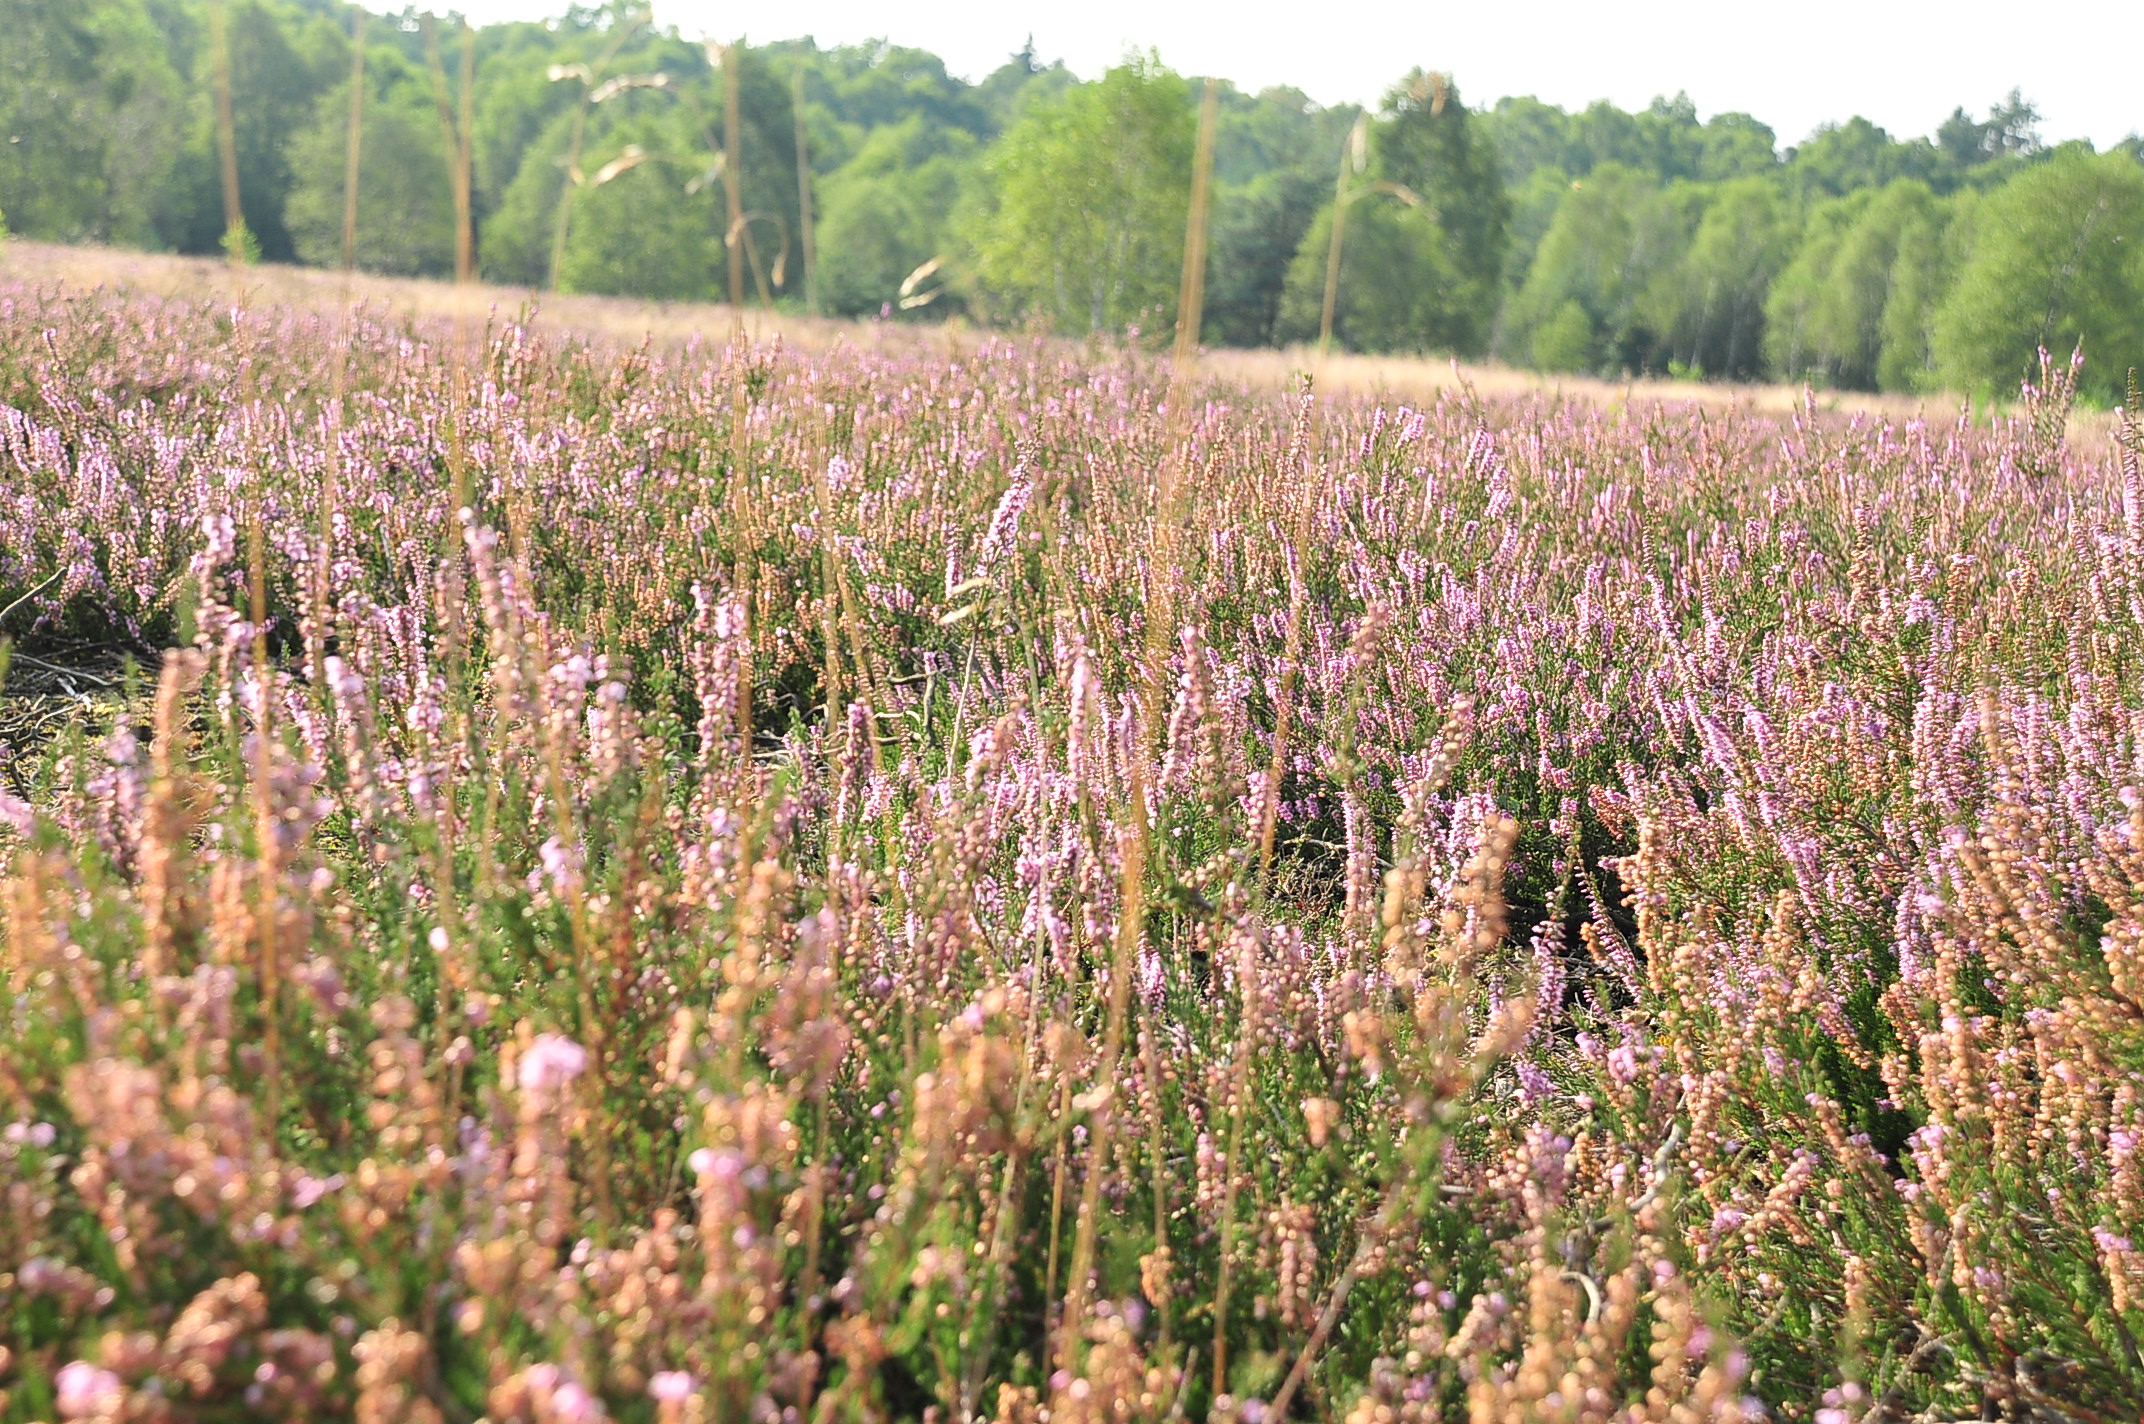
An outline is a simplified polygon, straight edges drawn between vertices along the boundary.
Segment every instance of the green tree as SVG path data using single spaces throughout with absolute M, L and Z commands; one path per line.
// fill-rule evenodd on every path
M 1786 168 L 1798 191 L 1811 197 L 1836 196 L 1883 186 L 1899 178 L 1918 178 L 1932 184 L 1940 182 L 1945 166 L 1937 149 L 1928 139 L 1894 140 L 1886 130 L 1857 115 L 1843 124 L 1824 124 L 1807 141 L 1790 152 Z
M 1581 176 L 1609 163 L 1660 177 L 1660 154 L 1654 136 L 1637 116 L 1603 100 L 1595 102 L 1571 116 L 1569 170 Z
M 852 316 L 875 314 L 890 306 L 898 311 L 903 281 L 925 264 L 950 252 L 950 219 L 980 145 L 966 129 L 934 126 L 922 114 L 911 114 L 900 122 L 874 130 L 856 155 L 824 181 L 818 192 L 817 252 L 822 271 L 821 301 L 829 314 Z M 915 310 L 940 314 L 943 296 Z
M 18 235 L 55 240 L 160 245 L 156 219 L 176 157 L 186 107 L 182 85 L 166 59 L 164 40 L 140 0 L 0 0 L 0 148 L 0 206 Z
M 866 135 L 916 119 L 926 131 L 956 130 L 981 139 L 993 131 L 992 114 L 977 88 L 949 75 L 943 60 L 927 51 L 877 41 L 822 50 L 809 40 L 774 43 L 763 50 L 773 68 L 785 76 L 801 63 L 812 103 L 849 136 L 829 144 L 830 151 L 846 160 Z
M 1575 115 L 1531 97 L 1503 99 L 1481 116 L 1484 133 L 1497 152 L 1506 185 L 1517 189 L 1539 168 L 1554 168 L 1579 179 L 1606 162 L 1649 174 L 1662 184 L 1678 179 L 1721 180 L 1769 172 L 1779 165 L 1775 135 L 1769 127 L 1740 112 L 1721 113 L 1700 125 L 1687 94 L 1656 99 L 1643 111 L 1632 114 L 1602 100 Z
M 1141 323 L 1157 328 L 1173 307 L 1180 270 L 1195 122 L 1186 83 L 1150 57 L 1120 64 L 1099 80 L 1031 104 L 986 156 L 988 186 L 968 218 L 974 287 L 987 305 L 1008 315 L 1037 315 L 1061 331 L 1099 333 Z
M 1664 234 L 1672 226 L 1659 220 L 1660 193 L 1649 175 L 1610 163 L 1577 180 L 1557 208 L 1509 313 L 1508 349 L 1550 370 L 1606 370 L 1643 367 L 1652 355 L 1656 342 L 1639 317 L 1640 299 L 1665 254 Z M 1574 311 L 1585 319 L 1582 336 Z
M 1241 347 L 1262 346 L 1276 343 L 1285 289 L 1292 263 L 1331 191 L 1331 175 L 1317 175 L 1297 166 L 1266 172 L 1248 181 L 1221 188 L 1216 197 L 1208 267 L 1203 338 L 1212 344 Z
M 1506 227 L 1505 285 L 1507 292 L 1515 294 L 1524 281 L 1534 257 L 1565 197 L 1574 188 L 1574 181 L 1562 168 L 1547 166 L 1534 169 L 1521 184 L 1509 191 L 1511 215 Z
M 1779 166 L 1775 131 L 1748 114 L 1729 112 L 1716 115 L 1704 125 L 1700 139 L 1696 176 L 1708 180 L 1722 180 L 1770 173 Z
M 362 118 L 355 257 L 360 269 L 396 275 L 443 275 L 454 271 L 454 214 L 448 158 L 427 76 L 413 71 L 390 53 L 368 58 L 366 93 Z M 342 247 L 349 98 L 347 83 L 321 97 L 313 122 L 292 139 L 289 154 L 295 179 L 285 206 L 285 220 L 298 260 L 321 266 L 339 265 Z
M 1984 165 L 2015 159 L 2029 159 L 2042 151 L 2039 139 L 2039 107 L 2017 90 L 2011 90 L 2009 96 L 1987 110 L 1987 118 L 1976 120 L 1962 109 L 1951 109 L 1951 114 L 1936 130 L 1936 146 L 1957 174 L 1967 174 Z
M 1930 226 L 1910 222 L 1900 233 L 1890 289 L 1884 308 L 1877 378 L 1879 390 L 1900 392 L 1926 391 L 1937 387 L 1933 340 L 1934 321 L 1976 228 L 1980 193 L 1966 188 L 1940 201 Z
M 1510 207 L 1492 148 L 1478 139 L 1455 84 L 1416 69 L 1386 96 L 1384 118 L 1372 128 L 1371 143 L 1375 174 L 1420 196 L 1421 209 L 1441 235 L 1456 286 L 1441 299 L 1457 338 L 1448 348 L 1472 355 L 1485 347 L 1498 301 Z
M 1334 323 L 1335 338 L 1347 349 L 1363 351 L 1472 352 L 1486 339 L 1479 313 L 1453 301 L 1467 283 L 1454 261 L 1448 236 L 1425 210 L 1389 200 L 1356 203 L 1346 221 Z M 1284 341 L 1314 340 L 1319 330 L 1333 215 L 1330 202 L 1309 229 L 1290 266 L 1278 318 L 1278 329 Z
M 281 263 L 297 260 L 283 211 L 295 177 L 288 152 L 290 140 L 311 122 L 318 98 L 347 77 L 349 56 L 346 22 L 322 9 L 301 8 L 290 0 L 232 0 L 228 16 L 233 112 L 243 218 L 264 259 Z M 191 253 L 220 251 L 225 229 L 209 83 L 211 57 L 204 42 L 193 48 L 194 122 L 175 175 L 172 207 L 163 227 L 176 246 Z
M 1902 269 L 1901 253 L 1918 269 L 1943 223 L 1939 203 L 1931 189 L 1917 180 L 1901 179 L 1879 191 L 1839 239 L 1827 281 L 1812 314 L 1810 337 L 1817 359 L 1835 384 L 1862 389 L 1879 387 L 1887 319 L 1899 281 L 1914 274 Z
M 1858 389 L 1907 389 L 1919 380 L 1905 372 L 1925 364 L 1923 343 L 1911 333 L 1924 324 L 1930 297 L 1941 275 L 1940 240 L 1945 220 L 1941 200 L 1921 181 L 1903 178 L 1879 190 L 1864 190 L 1813 208 L 1799 251 L 1780 284 L 1772 306 L 1775 328 L 1768 355 L 1779 375 Z M 1898 345 L 1886 378 L 1885 349 Z
M 667 161 L 645 162 L 585 192 L 575 211 L 558 283 L 562 291 L 636 296 L 658 300 L 704 300 L 717 295 L 723 263 L 723 215 L 716 188 L 703 188 L 693 196 L 682 193 L 678 174 Z M 631 143 L 660 138 L 659 133 L 628 128 L 616 134 Z
M 604 31 L 582 26 L 571 12 L 555 29 L 528 22 L 487 26 L 479 31 L 472 144 L 474 205 L 480 222 L 502 208 L 507 189 L 552 125 L 574 108 L 579 96 L 573 84 L 550 81 L 551 65 L 591 61 L 602 51 Z
M 1009 56 L 1006 62 L 975 86 L 975 95 L 987 115 L 989 133 L 994 136 L 1005 131 L 1034 103 L 1058 95 L 1078 82 L 1060 59 L 1046 64 L 1040 61 L 1031 36 L 1021 50 Z
M 1214 195 L 1202 339 L 1221 346 L 1256 346 L 1274 343 L 1287 273 L 1299 246 L 1333 187 L 1333 163 L 1360 111 L 1350 104 L 1321 109 L 1298 90 L 1272 87 L 1250 96 L 1225 84 L 1221 87 L 1215 138 Z
M 512 175 L 479 230 L 479 267 L 487 281 L 517 286 L 540 287 L 546 280 L 557 204 L 567 180 L 565 170 L 572 123 L 571 112 L 556 113 L 538 136 L 522 150 Z M 480 113 L 478 129 L 481 134 L 483 121 Z
M 2144 330 L 2144 169 L 2121 154 L 2095 155 L 2080 146 L 2059 151 L 1987 195 L 1977 218 L 1972 247 L 1935 321 L 1932 346 L 1939 377 L 1954 389 L 2008 393 L 2031 370 L 2039 347 L 2064 354 L 2081 342 L 2090 361 L 2079 389 L 2105 401 L 2117 397 L 2127 366 L 2138 363 Z
M 1828 376 L 1818 334 L 1819 312 L 1841 241 L 1872 200 L 1874 191 L 1865 189 L 1847 195 L 1817 201 L 1809 207 L 1795 251 L 1773 285 L 1767 304 L 1766 356 L 1771 371 L 1781 379 L 1793 381 L 1822 381 Z
M 1370 127 L 1368 171 L 1350 181 L 1334 332 L 1344 345 L 1357 350 L 1445 351 L 1474 356 L 1487 348 L 1497 310 L 1510 209 L 1493 150 L 1473 133 L 1468 110 L 1446 78 L 1416 70 L 1387 94 L 1381 117 Z M 1307 339 L 1319 330 L 1333 219 L 1330 201 L 1303 240 L 1289 269 L 1278 325 L 1285 339 Z
M 580 187 L 571 214 L 560 285 L 586 291 L 659 297 L 712 295 L 702 264 L 709 241 L 719 264 L 728 225 L 717 164 L 723 125 L 722 76 L 703 49 L 666 35 L 640 35 L 612 56 L 601 78 L 664 78 L 663 84 L 596 86 L 581 148 Z M 747 48 L 740 53 L 741 188 L 760 271 L 776 296 L 802 285 L 792 86 L 766 51 Z M 525 149 L 480 237 L 483 269 L 491 279 L 533 286 L 544 279 L 567 170 L 577 98 L 571 77 L 551 85 L 568 96 Z M 579 63 L 608 49 L 615 31 L 591 28 L 567 51 Z M 628 168 L 599 183 L 600 174 L 634 148 Z M 645 223 L 649 253 L 631 251 L 637 225 Z M 513 101 L 526 107 L 532 90 Z
M 1703 211 L 1678 262 L 1660 265 L 1638 308 L 1643 321 L 1684 368 L 1742 380 L 1758 375 L 1762 361 L 1766 302 L 1773 280 L 1787 259 L 1793 235 L 1787 205 L 1776 178 L 1761 175 L 1708 186 L 1683 185 L 1683 195 L 1672 191 L 1665 197 L 1696 201 Z
M 1533 96 L 1504 97 L 1476 117 L 1483 140 L 1495 152 L 1506 187 L 1518 189 L 1536 172 L 1546 168 L 1568 173 L 1573 162 L 1572 119 L 1562 108 L 1544 102 Z

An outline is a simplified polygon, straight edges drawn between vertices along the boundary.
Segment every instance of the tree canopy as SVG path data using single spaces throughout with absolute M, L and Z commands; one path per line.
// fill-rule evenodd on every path
M 2015 90 L 1976 115 L 1959 106 L 1925 137 L 1900 137 L 1853 115 L 1789 144 L 1748 113 L 1701 115 L 1681 93 L 1631 112 L 1602 101 L 1571 110 L 1522 95 L 1469 106 L 1450 76 L 1410 70 L 1371 113 L 1285 89 L 1219 88 L 1203 340 L 1238 346 L 1312 340 L 1319 330 L 1337 203 L 1345 202 L 1333 338 L 1347 349 L 1448 352 L 1567 371 L 1803 380 L 1862 389 L 2012 391 L 2040 347 L 2087 346 L 2087 398 L 2111 399 L 2130 363 L 2143 359 L 2144 139 L 2102 153 L 2042 142 L 2036 106 Z M 476 253 L 482 275 L 499 282 L 670 299 L 723 295 L 730 243 L 749 255 L 751 297 L 803 305 L 808 184 L 818 307 L 834 315 L 1001 323 L 1074 335 L 1165 340 L 1173 320 L 1189 196 L 1198 86 L 1145 54 L 1086 81 L 1027 47 L 973 83 L 928 52 L 884 42 L 827 48 L 805 38 L 741 47 L 736 68 L 741 225 L 731 225 L 724 185 L 725 71 L 716 54 L 617 1 L 475 31 L 470 140 Z M 212 253 L 224 238 L 206 0 L 0 0 L 0 219 L 22 237 Z M 343 0 L 226 0 L 242 218 L 262 258 L 320 264 L 340 260 L 354 10 Z M 440 275 L 453 267 L 452 147 L 436 84 L 459 85 L 457 54 L 435 81 L 415 11 L 367 24 L 356 262 L 371 271 Z M 1359 173 L 1349 147 L 1358 119 L 1366 129 Z

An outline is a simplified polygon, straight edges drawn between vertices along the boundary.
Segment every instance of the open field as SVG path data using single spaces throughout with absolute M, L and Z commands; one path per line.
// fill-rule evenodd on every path
M 1314 350 L 1212 350 L 1201 355 L 1201 371 L 1216 378 L 1268 391 L 1289 390 L 1303 372 L 1315 372 L 1318 389 L 1338 394 L 1381 395 L 1404 401 L 1433 400 L 1437 393 L 1462 383 L 1487 396 L 1553 395 L 1598 403 L 1699 404 L 1780 414 L 1801 410 L 1812 396 L 1798 386 L 1645 380 L 1618 382 L 1445 360 L 1332 352 L 1321 363 Z M 531 312 L 533 329 L 630 342 L 726 341 L 736 321 L 725 305 L 654 302 L 483 286 L 458 290 L 452 283 L 361 275 L 351 278 L 313 268 L 268 266 L 249 269 L 242 288 L 255 301 L 272 304 L 359 303 L 382 316 L 475 320 Z M 0 245 L 0 279 L 81 289 L 103 287 L 168 296 L 230 295 L 235 285 L 224 262 L 204 258 L 14 241 Z M 975 346 L 989 337 L 969 327 L 829 321 L 750 307 L 743 320 L 756 339 L 779 339 L 803 351 L 823 351 L 839 343 L 884 352 L 947 352 Z M 1820 390 L 1812 395 L 1818 410 L 1906 419 L 1926 414 L 1942 420 L 1957 411 L 1959 400 Z
M 0 286 L 0 626 L 19 653 L 0 714 L 0 1419 L 688 1421 L 1741 1421 L 2134 1420 L 2144 1364 L 2144 483 L 2134 431 L 2066 427 L 2059 392 L 1990 427 L 1468 384 L 1378 401 L 1332 369 L 1311 399 L 1231 355 L 1181 386 L 1148 358 L 921 330 L 875 339 L 787 322 L 781 344 L 726 343 L 719 314 L 556 300 L 538 328 L 454 323 L 441 289 L 372 284 L 352 319 L 327 278 L 265 272 L 238 311 L 213 268 L 8 246 Z M 55 291 L 81 261 L 128 292 Z

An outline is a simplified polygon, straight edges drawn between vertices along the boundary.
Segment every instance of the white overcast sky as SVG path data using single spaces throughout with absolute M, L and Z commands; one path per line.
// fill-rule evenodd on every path
M 933 50 L 959 75 L 979 79 L 1031 36 L 1044 60 L 1062 58 L 1083 78 L 1095 75 L 1131 48 L 1154 49 L 1179 73 L 1220 75 L 1249 90 L 1290 83 L 1322 103 L 1372 102 L 1411 65 L 1451 71 L 1470 105 L 1527 93 L 1572 108 L 1602 97 L 1629 108 L 1686 90 L 1702 115 L 1740 109 L 1773 126 L 1783 146 L 1800 141 L 1819 123 L 1860 113 L 1901 137 L 1928 134 L 1960 103 L 1978 115 L 2015 85 L 2040 107 L 2047 139 L 2087 138 L 2103 148 L 2144 127 L 2144 5 L 2053 0 L 1772 0 L 1764 5 L 1715 0 L 1534 0 L 1530 3 L 1369 0 L 1346 4 L 1240 0 L 1230 5 L 1176 0 L 940 0 L 936 3 L 809 0 L 774 6 L 747 6 L 715 0 L 654 0 L 657 21 L 684 32 L 765 41 L 810 35 L 824 46 L 880 38 Z M 435 0 L 441 9 L 464 8 L 477 21 L 543 17 L 564 8 L 562 0 Z

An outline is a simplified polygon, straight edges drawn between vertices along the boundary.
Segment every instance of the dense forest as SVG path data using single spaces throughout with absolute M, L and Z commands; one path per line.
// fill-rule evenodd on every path
M 244 242 L 263 260 L 333 265 L 342 258 L 349 126 L 358 115 L 356 265 L 383 273 L 452 274 L 456 260 L 455 154 L 466 147 L 477 268 L 486 279 L 528 287 L 683 299 L 721 296 L 734 252 L 750 296 L 800 310 L 1125 337 L 1163 333 L 1173 320 L 1202 86 L 1142 56 L 1087 82 L 1027 49 L 976 83 L 952 76 L 933 54 L 889 44 L 823 48 L 808 39 L 738 45 L 730 54 L 657 27 L 626 3 L 472 30 L 417 14 L 363 16 L 336 0 L 227 0 L 222 18 Z M 1316 339 L 1340 224 L 1332 341 L 1351 350 L 1447 352 L 1558 371 L 1781 379 L 1886 391 L 2011 390 L 2039 347 L 2087 349 L 2097 396 L 2110 397 L 2144 330 L 2144 145 L 2043 144 L 2032 105 L 2015 92 L 1978 118 L 1959 108 L 1927 138 L 1900 139 L 1857 117 L 1790 145 L 1746 113 L 1700 118 L 1682 95 L 1631 113 L 1601 102 L 1575 113 L 1526 97 L 1470 106 L 1451 77 L 1418 69 L 1400 77 L 1376 112 L 1317 105 L 1295 90 L 1219 87 L 1205 342 L 1245 347 Z M 0 0 L 0 221 L 21 237 L 213 253 L 226 239 L 215 102 L 218 48 L 208 0 Z M 726 73 L 735 75 L 737 208 L 728 206 Z

